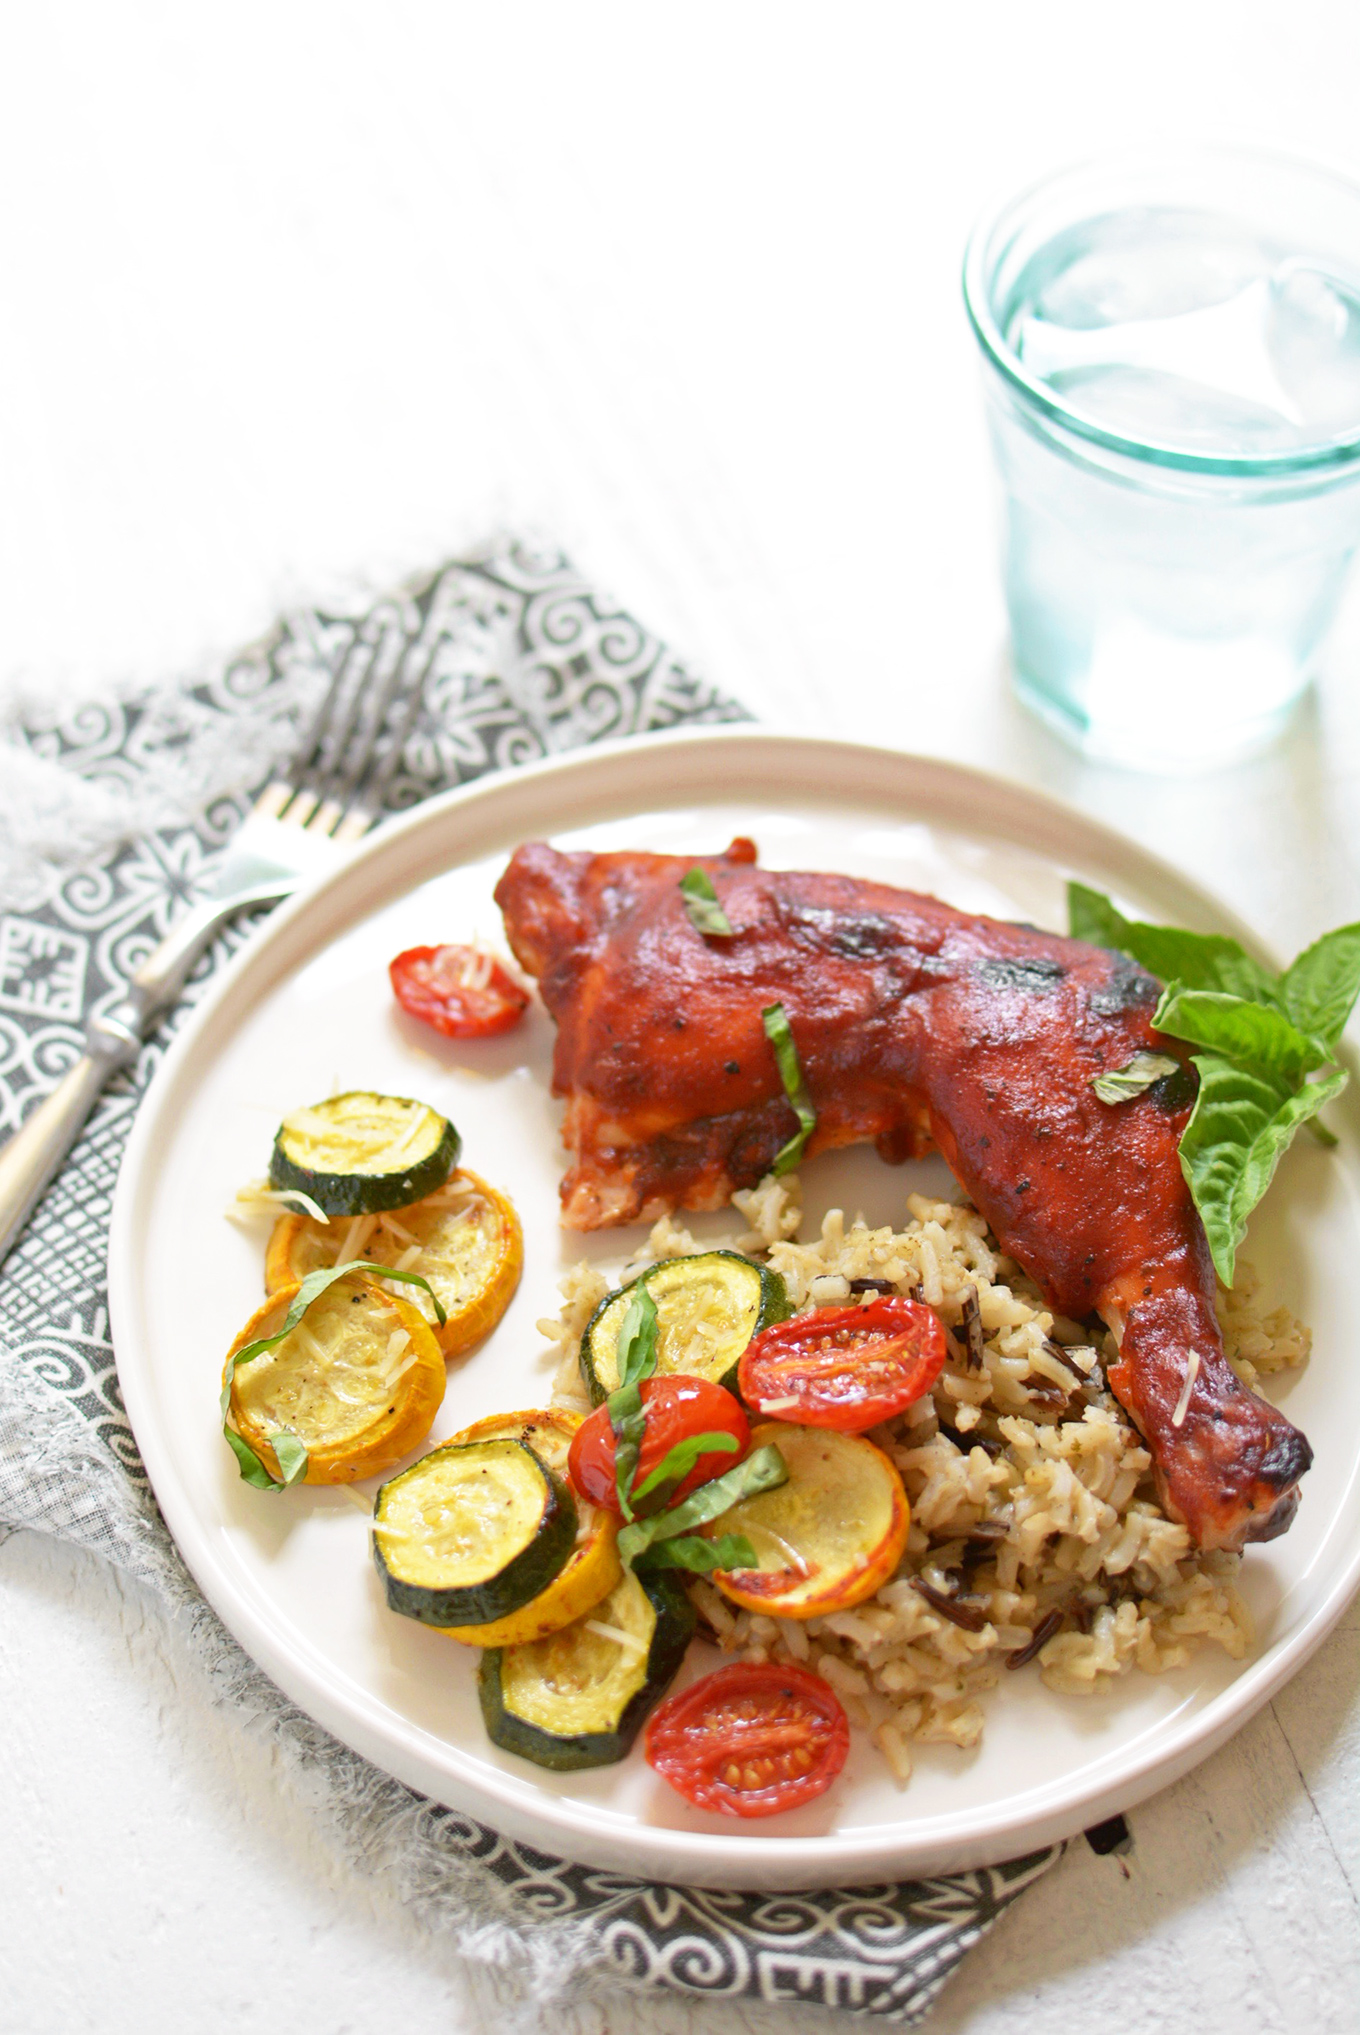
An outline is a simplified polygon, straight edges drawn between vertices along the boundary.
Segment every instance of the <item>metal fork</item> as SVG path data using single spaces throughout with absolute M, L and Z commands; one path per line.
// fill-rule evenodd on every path
M 380 669 L 387 636 L 381 628 L 371 645 L 355 632 L 293 763 L 267 784 L 229 847 L 210 895 L 189 909 L 129 980 L 126 997 L 89 1021 L 82 1055 L 0 1151 L 0 1263 L 78 1135 L 98 1095 L 115 1072 L 133 1062 L 150 1031 L 176 1001 L 198 957 L 223 925 L 243 911 L 279 901 L 335 863 L 339 855 L 374 825 L 416 716 L 438 643 L 431 649 L 414 681 L 408 668 L 411 646 L 405 646 L 384 674 Z

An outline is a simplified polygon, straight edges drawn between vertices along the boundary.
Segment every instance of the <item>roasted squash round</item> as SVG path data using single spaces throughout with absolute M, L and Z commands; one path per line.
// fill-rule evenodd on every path
M 417 1308 L 376 1284 L 368 1274 L 339 1279 L 315 1300 L 300 1322 L 281 1342 L 235 1369 L 230 1388 L 229 1422 L 273 1476 L 281 1474 L 270 1436 L 289 1434 L 307 1449 L 307 1484 L 345 1483 L 384 1472 L 424 1441 L 442 1401 L 447 1380 L 443 1356 L 433 1331 Z M 271 1295 L 239 1332 L 227 1361 L 252 1342 L 278 1332 L 298 1287 L 293 1283 Z
M 893 1574 L 904 1552 L 910 1520 L 909 1504 L 900 1474 L 885 1453 L 863 1437 L 830 1430 L 767 1422 L 751 1429 L 751 1449 L 775 1444 L 789 1469 L 787 1483 L 736 1504 L 704 1532 L 745 1535 L 758 1555 L 758 1568 L 715 1573 L 712 1580 L 727 1597 L 750 1610 L 784 1618 L 809 1619 L 852 1607 L 873 1595 Z
M 272 1188 L 304 1193 L 329 1216 L 348 1216 L 406 1205 L 432 1193 L 449 1175 L 458 1162 L 462 1142 L 455 1127 L 430 1106 L 414 1099 L 352 1090 L 292 1111 L 278 1128 L 268 1175 Z
M 523 1607 L 489 1623 L 440 1628 L 451 1638 L 478 1647 L 505 1647 L 530 1643 L 566 1626 L 587 1614 L 612 1591 L 623 1573 L 616 1549 L 618 1522 L 607 1510 L 583 1502 L 577 1493 L 578 1526 L 575 1546 L 555 1578 Z M 570 1442 L 583 1416 L 561 1408 L 493 1415 L 479 1421 L 454 1438 L 459 1443 L 506 1437 L 525 1441 L 546 1465 L 565 1480 Z
M 444 1326 L 433 1328 L 447 1359 L 463 1355 L 497 1325 L 514 1295 L 523 1265 L 523 1238 L 518 1216 L 508 1198 L 467 1169 L 459 1169 L 426 1198 L 394 1210 L 319 1223 L 312 1217 L 291 1212 L 275 1223 L 266 1254 L 265 1280 L 267 1292 L 296 1283 L 312 1271 L 335 1263 L 341 1253 L 416 1272 L 426 1279 L 446 1310 Z
M 781 1275 L 726 1249 L 660 1261 L 600 1303 L 583 1333 L 579 1360 L 583 1381 L 593 1405 L 599 1405 L 619 1386 L 618 1341 L 635 1287 L 644 1286 L 657 1312 L 657 1372 L 662 1375 L 681 1373 L 702 1378 L 737 1393 L 737 1364 L 753 1334 L 786 1317 L 790 1308 Z
M 676 1576 L 638 1573 L 625 1571 L 608 1597 L 587 1616 L 532 1644 L 484 1651 L 477 1681 L 487 1735 L 501 1748 L 553 1771 L 573 1771 L 617 1762 L 625 1757 L 647 1715 L 678 1672 L 695 1628 L 695 1611 Z
M 563 1480 L 518 1436 L 500 1436 L 473 1441 L 457 1440 L 440 1446 L 385 1484 L 374 1501 L 372 1554 L 391 1610 L 440 1629 L 499 1620 L 522 1608 L 548 1586 L 567 1562 L 575 1544 L 577 1516 L 574 1500 Z

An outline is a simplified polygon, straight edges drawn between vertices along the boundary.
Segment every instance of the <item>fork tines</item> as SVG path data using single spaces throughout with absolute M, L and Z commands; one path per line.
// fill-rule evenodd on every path
M 403 630 L 379 619 L 370 641 L 359 627 L 346 647 L 311 726 L 290 766 L 265 789 L 256 810 L 342 841 L 357 838 L 375 822 L 420 708 L 425 684 L 438 650 L 438 639 L 422 658 Z

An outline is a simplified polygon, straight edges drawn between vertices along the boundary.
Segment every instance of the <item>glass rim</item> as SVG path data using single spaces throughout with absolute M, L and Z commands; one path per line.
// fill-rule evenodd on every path
M 969 233 L 962 264 L 962 290 L 968 321 L 985 358 L 1024 401 L 1061 428 L 1101 448 L 1140 463 L 1194 473 L 1247 477 L 1279 477 L 1336 470 L 1360 463 L 1360 421 L 1346 435 L 1284 450 L 1243 455 L 1198 452 L 1145 438 L 1131 437 L 1102 425 L 1028 371 L 1007 342 L 993 314 L 990 300 L 988 251 L 997 234 L 1012 216 L 1018 221 L 1040 195 L 1058 185 L 1114 171 L 1165 168 L 1169 162 L 1240 161 L 1261 167 L 1303 172 L 1360 201 L 1360 183 L 1323 163 L 1284 152 L 1245 146 L 1203 144 L 1158 151 L 1118 151 L 1082 158 L 1052 171 L 985 209 Z

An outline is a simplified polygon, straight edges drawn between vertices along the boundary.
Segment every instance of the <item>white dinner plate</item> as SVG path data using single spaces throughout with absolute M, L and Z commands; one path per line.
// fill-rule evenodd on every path
M 645 1233 L 565 1234 L 558 1225 L 559 1106 L 548 1093 L 553 1026 L 537 1003 L 517 1030 L 489 1042 L 445 1042 L 395 1010 L 385 964 L 409 945 L 501 935 L 491 888 L 517 842 L 548 836 L 561 846 L 715 853 L 737 832 L 754 834 L 766 865 L 846 872 L 935 893 L 961 907 L 1063 929 L 1065 878 L 1079 874 L 1143 915 L 1204 930 L 1234 928 L 1230 915 L 1168 867 L 1095 824 L 1020 787 L 934 761 L 817 740 L 734 730 L 623 742 L 509 773 L 434 800 L 387 826 L 323 886 L 281 910 L 244 950 L 176 1041 L 142 1105 L 121 1174 L 111 1239 L 111 1301 L 120 1377 L 133 1427 L 165 1518 L 205 1595 L 245 1648 L 307 1713 L 399 1779 L 516 1837 L 589 1864 L 679 1882 L 759 1889 L 859 1882 L 991 1864 L 1126 1809 L 1216 1749 L 1302 1662 L 1339 1615 L 1356 1582 L 1360 1538 L 1360 1369 L 1354 1362 L 1350 1283 L 1360 1252 L 1354 1094 L 1329 1113 L 1342 1138 L 1335 1152 L 1300 1137 L 1252 1229 L 1246 1252 L 1276 1297 L 1314 1325 L 1314 1358 L 1280 1393 L 1318 1451 L 1292 1531 L 1246 1557 L 1241 1578 L 1259 1637 L 1241 1664 L 1208 1645 L 1183 1669 L 1154 1678 L 1135 1671 L 1102 1697 L 1059 1698 L 1032 1672 L 1003 1676 L 976 1751 L 920 1745 L 911 1784 L 900 1789 L 870 1742 L 857 1742 L 842 1778 L 818 1801 L 783 1817 L 739 1824 L 691 1810 L 635 1753 L 615 1768 L 553 1776 L 490 1745 L 474 1689 L 478 1654 L 386 1610 L 369 1557 L 366 1518 L 342 1489 L 263 1494 L 241 1483 L 217 1422 L 223 1353 L 261 1296 L 263 1237 L 224 1218 L 238 1185 L 265 1172 L 274 1128 L 287 1111 L 342 1086 L 420 1095 L 463 1131 L 465 1162 L 511 1194 L 523 1218 L 527 1258 L 519 1293 L 494 1335 L 451 1371 L 435 1440 L 491 1412 L 546 1402 L 551 1369 L 535 1319 L 556 1314 L 558 1278 L 581 1257 L 615 1269 Z M 941 1163 L 889 1169 L 868 1148 L 821 1157 L 802 1169 L 809 1229 L 830 1205 L 901 1227 L 912 1188 L 949 1189 Z M 717 1658 L 696 1643 L 683 1677 L 704 1673 Z

